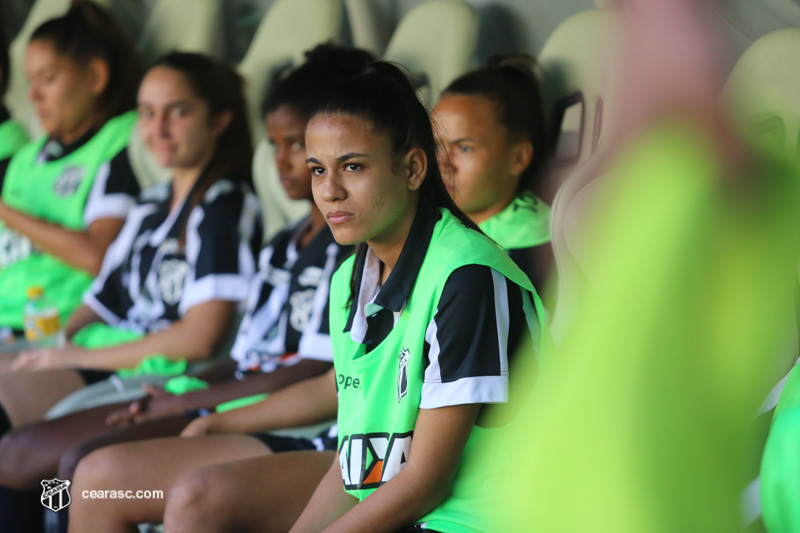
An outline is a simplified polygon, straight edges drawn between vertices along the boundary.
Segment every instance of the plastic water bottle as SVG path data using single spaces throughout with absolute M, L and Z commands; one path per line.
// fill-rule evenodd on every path
M 56 305 L 45 296 L 42 286 L 30 286 L 27 292 L 28 300 L 25 307 L 24 320 L 25 339 L 38 348 L 64 346 L 64 335 L 61 328 L 59 311 Z

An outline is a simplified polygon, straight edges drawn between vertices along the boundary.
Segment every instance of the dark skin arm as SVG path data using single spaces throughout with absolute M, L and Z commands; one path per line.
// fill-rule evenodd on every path
M 273 392 L 284 388 L 294 383 L 323 374 L 331 368 L 331 363 L 311 360 L 304 360 L 294 365 L 277 368 L 274 372 L 252 375 L 240 381 L 227 381 L 213 385 L 206 389 L 191 392 L 181 395 L 172 395 L 156 389 L 149 389 L 146 397 L 132 403 L 127 409 L 118 411 L 109 416 L 107 423 L 112 426 L 126 425 L 140 422 L 146 419 L 178 413 L 195 408 L 210 408 L 224 402 L 252 395 Z
M 272 394 L 260 402 L 244 407 L 195 419 L 181 433 L 186 437 L 217 433 L 252 433 L 292 427 L 300 427 L 335 419 L 338 403 L 334 370 L 332 366 L 328 371 L 321 375 L 298 382 Z

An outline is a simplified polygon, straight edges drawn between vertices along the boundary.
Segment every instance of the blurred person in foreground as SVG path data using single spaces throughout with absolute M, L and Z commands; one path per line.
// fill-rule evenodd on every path
M 612 532 L 741 531 L 740 492 L 752 478 L 751 466 L 759 452 L 752 418 L 762 400 L 790 365 L 781 355 L 794 326 L 789 296 L 797 275 L 800 184 L 795 163 L 749 145 L 735 134 L 717 100 L 721 78 L 703 2 L 687 0 L 651 0 L 627 2 L 628 57 L 619 88 L 626 108 L 587 171 L 593 178 L 594 200 L 582 215 L 582 265 L 587 281 L 555 357 L 544 362 L 536 388 L 512 424 L 517 433 L 485 452 L 515 462 L 515 474 L 498 497 L 498 518 L 509 531 Z

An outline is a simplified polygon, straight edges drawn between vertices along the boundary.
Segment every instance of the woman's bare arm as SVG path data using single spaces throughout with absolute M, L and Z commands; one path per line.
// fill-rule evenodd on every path
M 111 426 L 126 425 L 143 421 L 150 418 L 180 413 L 190 409 L 210 408 L 225 402 L 253 395 L 272 392 L 314 376 L 323 375 L 331 364 L 319 361 L 306 360 L 289 367 L 280 367 L 273 372 L 249 376 L 242 380 L 235 380 L 212 384 L 209 388 L 178 395 L 173 395 L 160 391 L 156 394 L 149 394 L 143 398 L 132 402 L 129 406 L 114 413 L 107 420 L 107 424 Z M 333 408 L 334 416 L 336 407 L 334 402 Z
M 212 300 L 192 307 L 181 320 L 173 322 L 171 326 L 161 331 L 147 335 L 140 340 L 111 347 L 96 349 L 86 349 L 71 345 L 64 348 L 56 348 L 23 352 L 12 364 L 14 370 L 37 370 L 57 368 L 82 368 L 114 371 L 123 368 L 133 368 L 149 355 L 158 354 L 174 360 L 184 358 L 191 361 L 208 358 L 222 337 L 234 314 L 236 303 L 218 300 Z
M 71 314 L 64 329 L 67 338 L 70 339 L 79 331 L 83 328 L 92 323 L 102 321 L 101 317 L 96 312 L 86 305 L 82 305 Z
M 344 491 L 338 456 L 336 456 L 331 467 L 320 482 L 306 507 L 289 533 L 316 533 L 323 530 L 325 526 L 331 523 L 355 507 L 358 500 Z
M 10 228 L 28 237 L 33 243 L 52 255 L 75 267 L 86 271 L 93 275 L 97 275 L 101 267 L 105 251 L 117 235 L 125 220 L 117 218 L 105 218 L 94 221 L 86 231 L 71 230 L 29 215 L 10 207 L 4 203 L 0 201 L 0 219 Z
M 261 402 L 222 413 L 216 413 L 193 421 L 183 432 L 182 436 L 195 436 L 213 433 L 241 433 L 264 432 L 283 428 L 304 426 L 335 419 L 338 401 L 336 393 L 335 372 L 332 367 L 328 372 L 320 376 L 303 380 L 274 393 Z
M 449 494 L 454 476 L 462 457 L 463 451 L 480 409 L 481 404 L 469 404 L 429 409 L 420 409 L 414 431 L 411 452 L 405 468 L 393 478 L 381 486 L 368 497 L 332 522 L 324 520 L 336 517 L 336 509 L 320 498 L 312 498 L 292 532 L 320 531 L 322 526 L 328 526 L 321 530 L 328 533 L 341 532 L 390 532 L 413 523 L 441 503 Z M 339 490 L 343 492 L 340 466 L 337 458 L 335 465 Z M 330 497 L 330 489 L 325 489 L 325 494 Z

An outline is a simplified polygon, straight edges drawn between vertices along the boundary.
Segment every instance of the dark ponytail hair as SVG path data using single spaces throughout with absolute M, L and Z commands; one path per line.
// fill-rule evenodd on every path
M 65 55 L 81 66 L 86 66 L 91 59 L 100 58 L 108 65 L 109 73 L 108 83 L 100 99 L 100 110 L 105 120 L 136 107 L 136 95 L 142 72 L 141 64 L 131 44 L 125 36 L 124 30 L 106 10 L 87 0 L 74 0 L 66 15 L 43 22 L 32 34 L 31 41 L 39 40 L 51 42 L 58 53 Z
M 287 106 L 300 116 L 307 118 L 317 99 L 330 83 L 343 78 L 355 76 L 376 59 L 372 53 L 360 49 L 325 43 L 305 52 L 305 60 L 298 68 L 282 71 L 272 85 L 262 107 L 262 117 L 282 106 Z
M 435 136 L 428 112 L 416 95 L 409 78 L 396 66 L 388 62 L 380 61 L 370 65 L 357 76 L 343 79 L 337 82 L 318 99 L 309 116 L 309 121 L 317 114 L 343 114 L 358 117 L 368 122 L 378 131 L 388 136 L 395 156 L 401 157 L 413 148 L 421 148 L 427 157 L 427 172 L 420 188 L 420 194 L 435 206 L 446 208 L 465 225 L 477 231 L 478 227 L 455 205 L 445 185 L 437 160 Z M 350 296 L 351 302 L 356 290 L 356 274 L 362 266 L 357 261 L 362 255 L 356 251 L 356 262 L 350 284 Z
M 444 90 L 443 94 L 470 95 L 480 96 L 492 102 L 495 108 L 495 117 L 498 124 L 505 128 L 513 141 L 525 140 L 530 141 L 533 147 L 533 157 L 529 165 L 520 176 L 517 193 L 534 189 L 545 167 L 549 153 L 544 114 L 540 87 L 533 69 L 536 63 L 532 56 L 522 53 L 505 55 L 496 55 L 490 58 L 486 66 L 468 73 L 456 79 Z
M 232 120 L 217 140 L 214 153 L 202 175 L 203 182 L 197 189 L 197 193 L 190 201 L 194 205 L 198 204 L 207 190 L 217 181 L 224 178 L 252 185 L 251 167 L 253 154 L 253 145 L 249 125 L 242 77 L 230 67 L 204 55 L 195 53 L 173 52 L 161 57 L 151 68 L 163 67 L 173 70 L 183 75 L 192 92 L 208 106 L 210 119 L 226 111 L 232 112 Z

